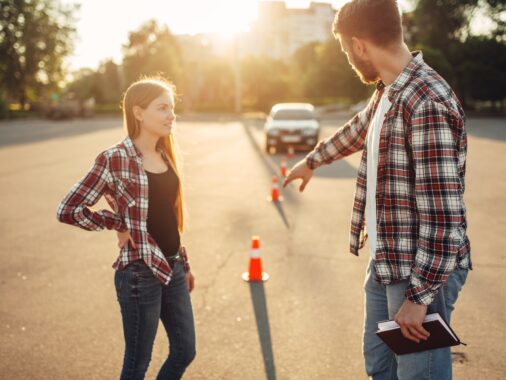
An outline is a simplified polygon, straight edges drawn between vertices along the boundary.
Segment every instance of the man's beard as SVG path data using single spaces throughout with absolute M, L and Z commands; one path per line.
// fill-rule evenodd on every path
M 372 84 L 376 82 L 379 78 L 379 74 L 370 61 L 363 60 L 353 55 L 352 67 L 359 77 L 361 81 L 365 84 Z

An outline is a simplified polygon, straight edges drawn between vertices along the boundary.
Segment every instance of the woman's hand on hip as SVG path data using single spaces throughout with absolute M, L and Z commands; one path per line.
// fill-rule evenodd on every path
M 121 248 L 122 248 L 130 241 L 133 248 L 135 249 L 137 248 L 131 236 L 129 231 L 124 231 L 126 232 L 117 232 L 118 240 L 118 247 Z
M 194 288 L 195 282 L 195 278 L 193 274 L 192 274 L 191 271 L 187 272 L 186 271 L 185 277 L 186 275 L 186 279 L 188 286 L 189 292 L 191 292 Z

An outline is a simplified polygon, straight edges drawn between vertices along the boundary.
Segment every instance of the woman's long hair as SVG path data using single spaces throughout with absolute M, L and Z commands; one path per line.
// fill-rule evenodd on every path
M 133 140 L 140 134 L 140 126 L 133 112 L 133 106 L 137 105 L 145 110 L 153 100 L 167 91 L 175 98 L 175 86 L 170 82 L 162 77 L 144 77 L 129 86 L 124 95 L 122 104 L 124 123 L 124 127 L 129 137 Z M 157 144 L 157 148 L 162 148 L 168 157 L 173 168 L 179 180 L 179 186 L 175 206 L 179 233 L 183 232 L 184 221 L 183 210 L 184 206 L 183 197 L 183 188 L 181 176 L 181 170 L 177 144 L 176 144 L 172 134 L 168 136 L 160 139 Z

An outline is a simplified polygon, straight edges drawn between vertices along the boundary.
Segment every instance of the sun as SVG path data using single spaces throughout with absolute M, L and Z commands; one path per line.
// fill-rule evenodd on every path
M 221 0 L 217 2 L 217 6 L 210 16 L 210 20 L 212 20 L 212 29 L 226 39 L 229 39 L 242 32 L 248 31 L 251 24 L 257 15 L 257 9 L 258 3 L 254 0 L 243 0 L 239 1 L 235 0 Z

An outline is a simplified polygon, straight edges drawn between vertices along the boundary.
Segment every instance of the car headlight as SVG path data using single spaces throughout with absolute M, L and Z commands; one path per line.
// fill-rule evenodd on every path
M 317 130 L 313 128 L 305 128 L 302 132 L 303 135 L 306 136 L 313 136 L 317 134 Z

